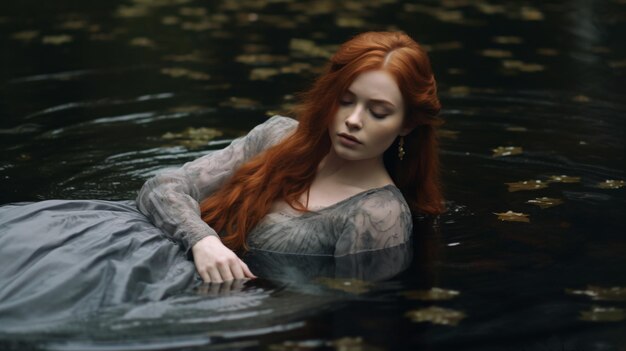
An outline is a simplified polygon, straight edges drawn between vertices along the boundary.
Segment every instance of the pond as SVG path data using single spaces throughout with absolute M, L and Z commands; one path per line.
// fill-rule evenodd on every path
M 0 3 L 0 39 L 3 49 L 0 76 L 0 203 L 58 198 L 132 200 L 145 180 L 164 168 L 176 166 L 226 145 L 272 115 L 288 111 L 295 101 L 294 93 L 306 89 L 337 45 L 359 32 L 369 30 L 403 30 L 429 49 L 446 122 L 440 133 L 447 212 L 439 218 L 416 220 L 412 255 L 393 253 L 395 265 L 359 268 L 348 262 L 346 271 L 364 269 L 378 274 L 374 282 L 362 275 L 334 274 L 347 263 L 261 257 L 257 266 L 284 268 L 256 281 L 189 292 L 160 303 L 113 308 L 78 324 L 19 331 L 0 325 L 0 349 L 115 350 L 190 349 L 347 350 L 622 350 L 625 346 L 626 294 L 625 133 L 626 7 L 625 0 L 479 1 L 455 0 L 408 2 L 392 1 L 220 1 L 178 0 L 40 1 L 26 0 Z

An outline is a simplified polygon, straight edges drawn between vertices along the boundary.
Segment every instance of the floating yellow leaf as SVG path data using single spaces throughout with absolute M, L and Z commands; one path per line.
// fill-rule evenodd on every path
M 382 351 L 383 349 L 368 344 L 363 341 L 362 337 L 344 337 L 339 339 L 328 341 L 317 339 L 311 340 L 285 341 L 279 344 L 271 344 L 268 349 L 271 351 L 302 351 L 324 349 L 333 349 L 337 351 Z
M 575 177 L 564 175 L 552 175 L 548 178 L 551 178 L 547 181 L 550 183 L 554 183 L 558 182 L 563 183 L 579 183 L 581 179 L 580 177 Z
M 72 36 L 63 34 L 63 35 L 48 36 L 44 36 L 42 39 L 42 43 L 45 44 L 55 45 L 59 45 L 71 42 L 73 41 L 73 37 Z
M 17 158 L 17 160 L 22 161 L 27 161 L 32 159 L 32 158 L 31 154 L 25 153 L 21 153 Z
M 545 188 L 548 186 L 547 183 L 540 180 L 529 180 L 525 181 L 504 183 L 508 185 L 508 191 L 511 192 L 521 191 L 528 190 L 536 190 Z
M 518 70 L 524 72 L 536 72 L 541 71 L 545 69 L 543 65 L 531 63 L 527 63 L 517 60 L 503 60 L 502 63 L 505 68 L 510 69 Z
M 251 109 L 256 108 L 260 105 L 257 101 L 247 98 L 234 97 L 230 97 L 229 101 L 224 101 L 219 104 L 221 106 L 226 107 L 230 107 L 238 109 Z
M 493 157 L 498 157 L 515 155 L 520 154 L 523 152 L 522 147 L 506 146 L 500 146 L 492 150 L 493 152 Z
M 344 337 L 339 339 L 338 339 L 325 343 L 329 346 L 332 346 L 335 350 L 340 351 L 377 351 L 382 349 L 366 344 L 361 337 Z
M 265 80 L 269 78 L 277 75 L 281 73 L 280 72 L 279 70 L 275 68 L 269 68 L 264 67 L 260 68 L 255 68 L 251 70 L 249 77 L 250 80 Z
M 26 30 L 28 31 L 24 31 L 13 33 L 11 37 L 16 40 L 24 41 L 28 42 L 39 36 L 39 32 L 34 30 Z
M 496 43 L 501 44 L 520 44 L 523 42 L 523 38 L 515 36 L 496 36 L 491 39 Z
M 283 103 L 285 104 L 281 104 L 280 109 L 276 110 L 270 110 L 266 111 L 266 115 L 270 117 L 276 115 L 290 115 L 293 110 L 296 104 L 292 103 Z
M 312 69 L 312 65 L 308 63 L 295 62 L 291 64 L 280 68 L 281 73 L 300 73 L 303 71 Z
M 86 21 L 78 20 L 69 20 L 71 21 L 67 21 L 60 24 L 59 27 L 63 29 L 73 30 L 82 29 L 86 27 L 87 27 L 88 23 Z
M 183 22 L 181 26 L 182 30 L 195 31 L 199 32 L 201 31 L 205 31 L 216 27 L 214 24 L 207 20 L 202 20 L 204 21 L 194 22 Z
M 586 321 L 595 322 L 618 322 L 622 321 L 626 319 L 626 315 L 624 310 L 620 308 L 612 307 L 606 307 L 594 306 L 588 311 L 581 311 L 579 319 Z
M 525 6 L 521 8 L 521 17 L 523 20 L 532 21 L 536 21 L 543 20 L 544 16 L 542 12 L 537 9 L 531 7 Z
M 195 80 L 209 80 L 210 76 L 202 72 L 192 71 L 185 68 L 177 67 L 171 68 L 165 68 L 161 69 L 161 73 L 169 76 L 175 78 L 187 78 Z
M 175 141 L 179 144 L 191 149 L 199 148 L 204 146 L 211 140 L 224 134 L 220 131 L 212 128 L 188 128 L 183 131 L 179 133 L 174 133 L 170 132 L 166 133 L 162 136 L 162 139 L 167 140 L 171 140 Z
M 465 86 L 453 86 L 449 88 L 450 93 L 454 95 L 465 95 L 469 94 L 471 90 L 469 87 Z
M 332 13 L 337 10 L 338 6 L 336 2 L 326 1 L 321 1 L 317 1 L 305 2 L 300 2 L 290 1 L 288 6 L 291 11 L 299 13 L 306 13 L 310 15 L 317 15 L 328 14 Z
M 357 28 L 362 27 L 365 25 L 365 21 L 361 18 L 357 17 L 351 17 L 339 16 L 338 18 L 337 16 L 335 22 L 338 27 L 344 27 Z
M 366 293 L 371 289 L 372 283 L 361 280 L 355 279 L 338 279 L 325 277 L 321 277 L 316 279 L 315 278 L 315 282 L 323 285 L 331 289 L 344 291 L 349 293 L 358 294 Z
M 512 52 L 506 50 L 494 49 L 485 49 L 480 52 L 481 55 L 486 57 L 499 58 L 511 57 L 513 56 Z
M 443 308 L 435 306 L 430 307 L 416 310 L 409 311 L 404 315 L 409 318 L 414 322 L 429 322 L 435 324 L 443 325 L 456 326 L 460 321 L 466 317 L 464 313 L 456 310 Z
M 133 46 L 143 47 L 154 48 L 155 44 L 151 39 L 143 37 L 136 37 L 138 38 L 134 38 L 130 41 L 130 45 Z
M 592 100 L 588 97 L 584 95 L 577 95 L 573 97 L 572 100 L 576 102 L 586 103 L 591 101 Z
M 296 62 L 289 65 L 278 68 L 261 67 L 252 69 L 249 76 L 250 80 L 265 80 L 276 75 L 281 74 L 298 74 L 304 71 L 312 71 L 312 66 L 307 63 L 300 63 Z
M 489 4 L 485 2 L 476 2 L 475 6 L 478 10 L 484 14 L 491 15 L 500 13 L 504 13 L 506 12 L 506 8 L 505 7 L 501 5 L 497 5 Z
M 601 182 L 597 184 L 598 187 L 604 189 L 617 189 L 621 188 L 625 186 L 625 181 L 623 180 L 606 180 L 603 182 Z
M 527 223 L 531 220 L 527 217 L 530 215 L 527 214 L 514 212 L 509 210 L 509 211 L 502 213 L 493 213 L 502 221 L 523 222 Z
M 537 198 L 530 200 L 528 200 L 527 203 L 539 206 L 542 209 L 553 207 L 559 205 L 563 203 L 563 200 L 557 198 L 539 197 L 541 198 Z
M 293 38 L 290 42 L 290 50 L 312 57 L 328 58 L 332 56 L 333 52 L 319 46 L 314 42 L 310 40 L 305 39 Z
M 121 6 L 117 8 L 116 14 L 118 17 L 129 18 L 133 18 L 146 16 L 149 12 L 149 8 L 145 6 Z
M 457 139 L 458 135 L 460 132 L 459 131 L 455 131 L 444 129 L 438 129 L 437 132 L 438 136 L 442 138 L 455 139 Z
M 608 288 L 596 286 L 587 286 L 586 290 L 565 289 L 566 293 L 574 295 L 582 295 L 591 297 L 592 300 L 621 301 L 626 301 L 626 287 L 608 287 Z
M 282 63 L 286 62 L 290 59 L 286 56 L 282 55 L 258 54 L 245 54 L 236 56 L 235 61 L 246 64 L 263 64 Z
M 402 295 L 409 299 L 423 300 L 427 301 L 448 300 L 454 298 L 460 294 L 458 291 L 452 290 L 448 290 L 434 287 L 428 290 L 417 290 L 401 292 L 401 296 Z

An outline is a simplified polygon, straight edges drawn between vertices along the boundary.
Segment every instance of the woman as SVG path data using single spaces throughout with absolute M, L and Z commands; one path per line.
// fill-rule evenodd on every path
M 306 254 L 342 255 L 398 245 L 407 241 L 411 228 L 411 218 L 402 194 L 415 212 L 439 213 L 443 208 L 438 184 L 436 139 L 434 134 L 435 118 L 440 108 L 434 80 L 426 53 L 408 36 L 397 33 L 370 33 L 360 35 L 344 44 L 331 59 L 326 71 L 303 98 L 299 111 L 300 122 L 282 117 L 275 117 L 226 149 L 187 164 L 177 171 L 161 175 L 147 182 L 137 200 L 139 209 L 187 251 L 191 251 L 198 272 L 205 281 L 216 282 L 254 276 L 232 250 L 240 251 L 250 246 L 255 249 Z M 202 219 L 198 214 L 198 208 L 202 209 Z M 283 215 L 289 219 L 274 218 Z
M 409 239 L 412 225 L 410 211 L 436 214 L 444 210 L 438 180 L 438 162 L 435 132 L 440 105 L 436 95 L 436 85 L 426 53 L 409 37 L 401 33 L 372 32 L 359 35 L 344 44 L 331 59 L 326 70 L 303 97 L 298 111 L 299 122 L 285 117 L 275 116 L 226 148 L 186 164 L 178 170 L 165 172 L 146 182 L 137 199 L 138 214 L 131 202 L 83 201 L 47 201 L 26 205 L 9 205 L 0 209 L 0 254 L 4 261 L 0 271 L 0 312 L 6 317 L 28 312 L 32 304 L 57 291 L 63 291 L 61 300 L 86 302 L 72 306 L 93 306 L 128 301 L 160 299 L 189 286 L 195 275 L 183 252 L 194 259 L 195 269 L 204 281 L 217 282 L 255 276 L 236 254 L 251 250 L 311 255 L 343 256 L 404 245 Z M 38 309 L 40 313 L 70 313 L 51 304 Z M 183 251 L 163 238 L 163 234 L 180 245 Z M 107 289 L 94 289 L 94 284 Z

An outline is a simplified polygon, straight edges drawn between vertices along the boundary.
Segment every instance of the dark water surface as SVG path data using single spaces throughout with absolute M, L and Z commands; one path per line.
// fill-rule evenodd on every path
M 414 257 L 409 269 L 380 283 L 327 278 L 326 270 L 313 271 L 314 264 L 277 263 L 288 272 L 280 278 L 204 289 L 154 305 L 122 306 L 83 323 L 51 330 L 0 334 L 0 348 L 79 350 L 185 349 L 354 350 L 625 350 L 626 342 L 625 145 L 626 1 L 425 1 L 411 4 L 394 1 L 201 1 L 186 0 L 26 1 L 0 3 L 0 144 L 0 203 L 58 198 L 132 199 L 145 179 L 167 166 L 176 166 L 225 145 L 277 111 L 289 110 L 295 92 L 306 88 L 335 47 L 360 30 L 404 30 L 429 49 L 440 90 L 445 125 L 441 135 L 446 194 L 450 211 L 434 222 L 416 222 Z M 529 222 L 499 220 L 496 214 L 510 211 L 528 215 Z M 532 180 L 539 189 L 514 191 L 506 184 Z M 520 154 L 496 157 L 493 148 L 521 147 Z M 526 201 L 545 197 L 555 206 L 544 208 Z

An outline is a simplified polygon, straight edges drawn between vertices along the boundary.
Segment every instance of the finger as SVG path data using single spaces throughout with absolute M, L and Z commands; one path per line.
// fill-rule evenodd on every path
M 225 281 L 232 280 L 233 278 L 233 276 L 231 272 L 230 266 L 229 266 L 225 264 L 220 264 L 222 265 L 218 265 L 218 269 L 222 279 Z
M 197 272 L 200 276 L 204 282 L 211 282 L 210 277 L 207 271 L 203 269 L 199 269 L 196 265 L 196 270 Z
M 245 275 L 242 265 L 243 261 L 242 263 L 240 260 L 237 262 L 235 262 L 231 268 L 231 270 L 233 274 L 234 279 L 242 279 L 246 276 Z
M 242 264 L 242 268 L 246 277 L 251 278 L 257 278 L 249 269 L 246 263 L 240 260 L 241 264 Z
M 208 272 L 210 277 L 210 281 L 213 283 L 221 283 L 223 280 L 221 275 L 219 271 L 216 267 L 210 267 L 208 270 Z

